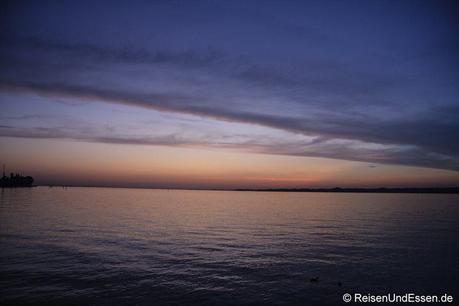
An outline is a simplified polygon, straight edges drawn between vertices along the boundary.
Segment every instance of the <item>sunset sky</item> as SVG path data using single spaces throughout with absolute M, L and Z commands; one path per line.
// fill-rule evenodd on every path
M 1 3 L 0 30 L 0 160 L 11 171 L 32 175 L 38 184 L 189 188 L 436 186 L 459 186 L 459 4 L 454 1 L 210 1 L 5 1 Z

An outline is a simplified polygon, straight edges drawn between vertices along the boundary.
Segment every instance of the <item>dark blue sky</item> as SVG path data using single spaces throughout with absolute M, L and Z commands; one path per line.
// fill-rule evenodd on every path
M 2 4 L 1 22 L 0 103 L 5 111 L 0 117 L 0 135 L 9 137 L 69 139 L 103 143 L 214 147 L 297 156 L 310 156 L 388 164 L 410 165 L 453 170 L 459 170 L 459 7 L 456 1 L 121 1 L 12 1 Z M 102 111 L 88 120 L 86 105 L 101 102 L 106 105 L 124 105 L 136 112 L 113 115 L 110 111 Z M 147 114 L 158 123 L 154 131 L 146 130 L 137 117 Z M 68 109 L 60 110 L 53 104 L 43 100 L 64 102 Z M 189 119 L 184 126 L 183 116 Z M 110 129 L 104 127 L 109 121 Z

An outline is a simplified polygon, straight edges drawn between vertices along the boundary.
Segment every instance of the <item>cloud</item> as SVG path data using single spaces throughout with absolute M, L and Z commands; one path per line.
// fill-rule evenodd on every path
M 383 163 L 405 164 L 458 170 L 459 143 L 451 140 L 459 137 L 459 106 L 446 103 L 426 107 L 422 102 L 416 112 L 407 111 L 406 103 L 387 99 L 384 94 L 400 84 L 389 75 L 362 72 L 349 75 L 348 67 L 340 64 L 323 60 L 310 59 L 304 64 L 309 70 L 302 73 L 295 68 L 283 66 L 278 69 L 234 55 L 230 56 L 220 51 L 155 51 L 130 48 L 114 49 L 82 43 L 72 44 L 59 43 L 37 39 L 18 41 L 3 38 L 0 65 L 0 90 L 5 92 L 32 93 L 50 97 L 120 104 L 165 112 L 180 113 L 226 121 L 257 125 L 303 135 L 317 136 L 317 143 L 304 147 L 301 143 L 261 145 L 255 142 L 236 144 L 219 143 L 217 147 L 236 147 L 265 153 L 323 157 Z M 188 145 L 211 146 L 215 145 L 207 142 L 185 142 L 177 135 L 168 139 L 157 138 L 107 137 L 96 138 L 70 135 L 52 130 L 23 131 L 7 131 L 3 136 L 18 137 L 51 137 L 110 143 L 167 145 Z M 381 144 L 380 148 L 368 149 L 357 144 Z M 380 100 L 391 102 L 380 106 Z M 172 89 L 164 90 L 163 82 Z M 339 142 L 335 140 L 346 140 L 354 143 Z M 138 84 L 145 84 L 141 89 Z
M 245 112 L 236 110 L 188 104 L 197 98 L 196 97 L 176 94 L 145 94 L 103 89 L 58 83 L 49 84 L 31 83 L 15 83 L 1 82 L 0 90 L 22 92 L 30 91 L 43 95 L 49 95 L 54 97 L 93 100 L 152 109 L 165 112 L 174 112 L 206 117 L 232 122 L 239 122 L 259 125 L 307 135 L 319 135 L 329 138 L 357 139 L 363 141 L 388 144 L 409 144 L 436 150 L 442 153 L 459 154 L 459 144 L 450 140 L 459 134 L 459 121 L 455 120 L 454 116 L 449 120 L 445 120 L 449 115 L 442 110 L 437 110 L 435 118 L 418 118 L 414 120 L 396 121 L 384 120 L 374 121 L 367 121 L 363 119 L 345 118 L 337 116 L 333 118 L 315 118 L 311 120 L 295 117 Z M 450 113 L 451 108 L 445 110 Z M 424 133 L 428 132 L 429 137 Z
M 91 61 L 99 61 L 119 63 L 160 64 L 172 64 L 181 66 L 196 67 L 200 67 L 223 62 L 227 60 L 221 52 L 210 48 L 196 52 L 192 50 L 176 51 L 154 51 L 142 49 L 136 49 L 135 46 L 129 45 L 122 46 L 115 49 L 86 43 L 64 43 L 55 41 L 45 40 L 35 37 L 29 37 L 25 39 L 21 39 L 2 35 L 0 38 L 1 53 L 5 56 L 11 56 L 11 53 L 22 52 L 25 50 L 32 50 L 37 54 L 52 54 L 68 60 L 72 58 L 76 60 L 83 59 Z
M 36 119 L 43 118 L 46 116 L 42 115 L 22 115 L 18 116 L 0 116 L 0 120 L 17 120 L 21 121 L 23 120 Z
M 146 145 L 179 147 L 227 149 L 242 152 L 276 155 L 283 155 L 326 158 L 384 164 L 391 164 L 410 165 L 451 170 L 459 170 L 459 160 L 444 155 L 428 153 L 412 146 L 396 146 L 372 144 L 349 140 L 339 140 L 319 138 L 311 141 L 294 141 L 286 139 L 262 139 L 246 135 L 242 140 L 234 141 L 234 137 L 228 135 L 217 138 L 207 137 L 191 137 L 179 132 L 157 135 L 146 136 L 142 135 L 119 135 L 102 133 L 96 129 L 87 130 L 79 129 L 68 129 L 64 127 L 45 127 L 23 128 L 10 126 L 6 127 L 0 126 L 0 137 L 9 137 L 43 139 L 62 139 L 98 143 L 124 145 Z

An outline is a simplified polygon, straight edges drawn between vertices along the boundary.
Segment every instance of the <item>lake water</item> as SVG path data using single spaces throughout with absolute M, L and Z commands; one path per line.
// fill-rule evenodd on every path
M 459 300 L 459 195 L 245 192 L 154 190 L 101 188 L 39 188 L 1 190 L 0 203 L 0 304 L 30 303 L 35 304 L 155 305 L 168 304 L 190 305 L 255 304 L 280 305 L 305 304 L 314 305 L 341 305 L 343 293 L 384 294 L 388 293 L 449 294 Z M 310 282 L 313 277 L 319 277 L 318 282 Z

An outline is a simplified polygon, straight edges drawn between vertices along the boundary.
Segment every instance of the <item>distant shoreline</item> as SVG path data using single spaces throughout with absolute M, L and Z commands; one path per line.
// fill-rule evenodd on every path
M 67 185 L 35 185 L 31 187 L 68 188 L 110 188 L 133 189 L 179 190 L 202 191 L 233 191 L 246 192 L 250 191 L 255 192 L 291 192 L 334 193 L 407 193 L 430 194 L 459 194 L 459 187 L 416 187 L 410 188 L 406 187 L 394 188 L 390 187 L 366 188 L 341 188 L 337 187 L 333 188 L 268 188 L 264 189 L 256 188 L 252 189 L 248 188 L 240 189 L 194 188 L 176 188 L 154 187 L 140 187 L 118 186 L 111 186 Z
M 430 188 L 388 188 L 384 187 L 376 188 L 341 188 L 338 187 L 334 188 L 282 188 L 260 189 L 236 189 L 236 191 L 240 191 L 275 192 L 316 192 L 339 193 L 409 193 L 432 194 L 459 194 L 459 187 Z

